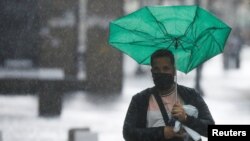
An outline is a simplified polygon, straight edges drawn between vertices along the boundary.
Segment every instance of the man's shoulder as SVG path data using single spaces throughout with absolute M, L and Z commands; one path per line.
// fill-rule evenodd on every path
M 177 90 L 178 88 L 178 92 L 187 95 L 185 94 L 192 95 L 197 95 L 197 91 L 193 88 L 181 85 L 178 85 Z
M 195 89 L 193 88 L 182 85 L 179 85 L 178 83 L 177 88 L 180 90 L 191 91 L 195 91 Z

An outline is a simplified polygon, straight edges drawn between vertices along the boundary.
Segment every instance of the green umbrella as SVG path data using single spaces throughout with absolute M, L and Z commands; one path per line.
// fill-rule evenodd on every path
M 190 72 L 193 69 L 207 60 L 224 51 L 224 46 L 231 30 L 229 26 L 209 12 L 197 6 L 147 6 L 136 11 L 128 15 L 122 17 L 110 22 L 110 29 L 109 44 L 131 57 L 140 64 L 144 64 L 146 65 L 150 64 L 150 57 L 152 53 L 159 49 L 167 49 L 173 52 L 176 60 L 176 66 L 179 71 L 186 73 Z

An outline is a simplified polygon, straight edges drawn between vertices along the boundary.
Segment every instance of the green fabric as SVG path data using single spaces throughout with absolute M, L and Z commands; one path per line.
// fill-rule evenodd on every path
M 223 52 L 226 41 L 232 29 L 222 21 L 207 11 L 197 6 L 147 6 L 136 11 L 128 15 L 122 17 L 110 22 L 110 27 L 109 44 L 131 57 L 140 64 L 150 65 L 150 57 L 153 52 L 159 49 L 167 49 L 173 52 L 176 60 L 176 66 L 179 71 L 186 73 L 190 72 L 193 69 L 207 60 L 220 53 Z

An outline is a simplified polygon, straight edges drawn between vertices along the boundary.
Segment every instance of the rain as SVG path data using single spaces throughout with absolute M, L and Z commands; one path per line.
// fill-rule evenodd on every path
M 244 0 L 52 0 L 28 0 L 24 1 L 12 0 L 0 0 L 0 7 L 0 114 L 0 141 L 86 141 L 124 141 L 122 133 L 123 124 L 127 110 L 133 95 L 149 87 L 155 86 L 152 80 L 150 66 L 140 65 L 131 58 L 108 45 L 109 27 L 110 21 L 122 16 L 133 12 L 144 6 L 157 5 L 199 5 L 223 20 L 232 27 L 232 31 L 225 46 L 224 52 L 207 61 L 187 74 L 177 71 L 177 83 L 193 88 L 201 93 L 209 108 L 216 124 L 235 124 L 250 125 L 250 89 L 249 85 L 250 75 L 250 55 L 250 0 Z M 202 137 L 205 141 L 209 139 Z

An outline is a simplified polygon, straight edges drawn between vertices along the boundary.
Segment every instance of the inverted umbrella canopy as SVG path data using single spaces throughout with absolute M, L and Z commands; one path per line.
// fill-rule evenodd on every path
M 231 30 L 229 26 L 212 14 L 198 6 L 147 6 L 136 11 L 128 15 L 122 17 L 110 22 L 110 27 L 109 44 L 131 57 L 140 64 L 150 65 L 150 57 L 153 52 L 160 49 L 166 49 L 172 51 L 175 57 L 177 70 L 186 73 L 190 72 L 193 69 L 207 60 L 224 51 L 224 46 Z

